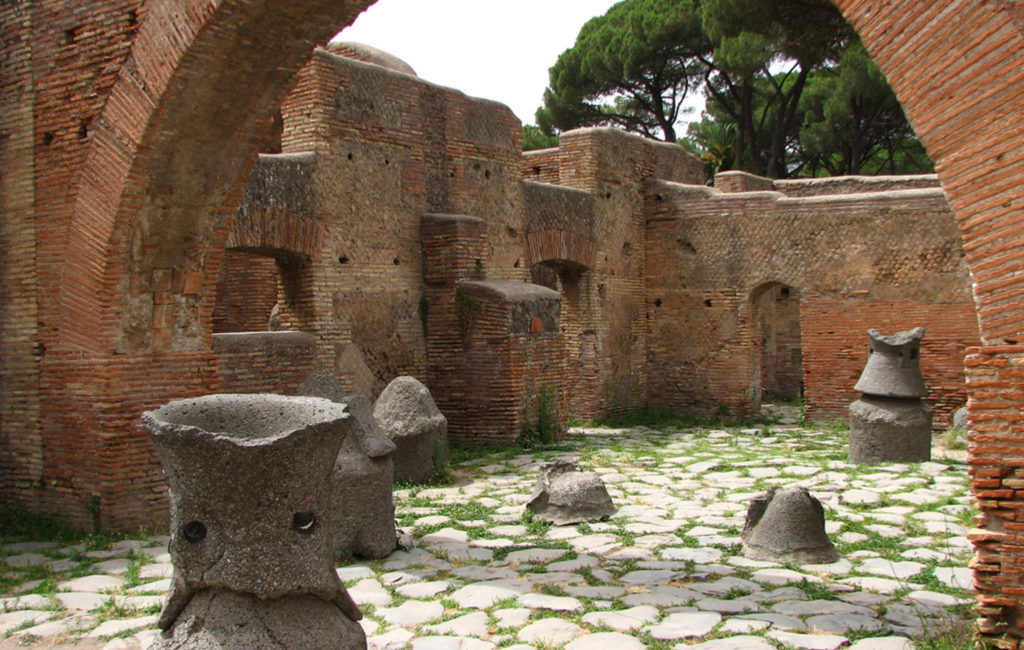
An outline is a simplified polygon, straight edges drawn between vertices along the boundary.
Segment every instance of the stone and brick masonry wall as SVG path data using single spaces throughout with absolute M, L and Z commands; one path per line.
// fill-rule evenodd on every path
M 751 191 L 751 187 L 769 187 L 772 181 L 731 172 L 722 184 L 737 193 L 658 182 L 651 186 L 648 237 L 648 299 L 651 312 L 651 340 L 647 353 L 651 404 L 712 410 L 722 404 L 746 413 L 759 404 L 762 335 L 754 299 L 766 286 L 783 285 L 798 293 L 805 402 L 811 419 L 845 417 L 848 404 L 859 395 L 852 390 L 868 356 L 866 329 L 873 328 L 888 334 L 922 325 L 926 329 L 921 362 L 930 393 L 926 401 L 936 407 L 935 425 L 940 428 L 967 399 L 961 361 L 965 349 L 979 342 L 968 274 L 951 212 L 940 189 L 910 189 L 789 198 L 775 191 Z M 790 189 L 821 184 L 817 182 L 788 183 Z M 842 186 L 848 188 L 872 184 L 846 180 Z M 890 178 L 886 187 L 893 188 L 898 181 Z

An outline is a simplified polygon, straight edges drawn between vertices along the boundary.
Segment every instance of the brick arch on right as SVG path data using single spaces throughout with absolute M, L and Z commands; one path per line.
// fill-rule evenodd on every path
M 969 349 L 966 358 L 970 420 L 969 468 L 980 513 L 970 536 L 975 545 L 974 571 L 980 633 L 997 648 L 1020 648 L 1024 630 L 1024 515 L 1024 472 L 1024 272 L 1024 108 L 1024 8 L 1019 3 L 971 0 L 898 0 L 882 3 L 871 0 L 836 0 L 836 4 L 854 27 L 896 92 L 916 132 L 929 151 L 956 216 L 973 282 L 982 346 Z

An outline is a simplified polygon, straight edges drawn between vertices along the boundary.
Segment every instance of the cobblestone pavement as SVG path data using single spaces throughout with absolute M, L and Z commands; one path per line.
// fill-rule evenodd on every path
M 564 647 L 572 650 L 693 647 L 707 649 L 784 648 L 880 650 L 908 648 L 941 632 L 970 625 L 970 547 L 965 535 L 972 517 L 965 461 L 947 457 L 926 464 L 847 465 L 845 432 L 775 425 L 764 429 L 574 429 L 566 442 L 546 452 L 503 451 L 454 466 L 452 486 L 397 489 L 395 495 L 399 524 L 412 544 L 381 561 L 345 563 L 337 570 L 362 609 L 369 647 L 425 650 Z M 172 571 L 164 536 L 119 541 L 104 548 L 37 543 L 0 544 L 4 590 L 0 597 L 0 648 L 27 646 L 118 649 L 146 647 L 156 635 L 155 620 Z M 842 558 L 834 564 L 797 566 L 747 560 L 740 555 L 739 536 L 750 499 L 772 485 L 804 485 L 825 505 L 827 529 Z M 555 457 L 574 458 L 603 477 L 619 510 L 609 521 L 562 527 L 547 526 L 523 515 L 541 463 Z

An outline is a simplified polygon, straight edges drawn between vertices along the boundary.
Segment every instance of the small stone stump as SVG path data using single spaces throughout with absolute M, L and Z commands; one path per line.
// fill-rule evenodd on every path
M 169 548 L 174 566 L 172 586 L 158 622 L 164 633 L 150 647 L 157 649 L 285 648 L 306 650 L 321 648 L 365 649 L 360 612 L 334 570 L 333 538 L 334 495 L 330 477 L 348 426 L 346 406 L 318 398 L 227 394 L 176 401 L 142 415 L 155 445 L 171 489 L 171 539 Z
M 594 472 L 582 472 L 580 466 L 573 460 L 556 460 L 544 464 L 540 467 L 538 481 L 527 507 L 540 519 L 559 525 L 567 525 L 590 521 L 596 521 L 608 518 L 617 511 L 602 479 Z
M 825 531 L 824 510 L 819 500 L 814 497 L 803 486 L 791 486 L 784 489 L 774 485 L 764 494 L 752 499 L 741 536 L 744 556 L 750 559 L 766 561 L 791 562 L 797 564 L 823 564 L 837 561 L 839 556 Z
M 920 343 L 925 331 L 921 327 L 884 337 L 873 329 L 868 331 L 870 342 L 870 354 L 862 374 L 854 388 L 865 394 L 850 405 L 850 431 L 849 462 L 868 464 L 887 462 L 922 462 L 930 460 L 932 429 L 932 409 L 920 400 L 928 393 L 919 367 Z
M 412 376 L 400 376 L 391 381 L 378 398 L 374 406 L 374 415 L 385 433 L 395 445 L 395 450 L 392 454 L 395 482 L 416 484 L 425 482 L 444 469 L 448 460 L 447 433 L 447 420 L 437 407 L 427 387 Z

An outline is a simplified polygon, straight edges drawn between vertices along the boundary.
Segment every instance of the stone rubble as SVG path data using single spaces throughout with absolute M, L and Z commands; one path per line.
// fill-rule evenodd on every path
M 459 649 L 526 648 L 639 648 L 656 640 L 710 650 L 773 648 L 851 648 L 857 650 L 902 650 L 912 647 L 908 640 L 972 622 L 970 549 L 965 537 L 972 510 L 965 462 L 933 453 L 936 463 L 879 465 L 864 472 L 845 462 L 843 434 L 775 424 L 767 434 L 720 430 L 576 429 L 554 451 L 502 451 L 453 467 L 453 486 L 410 487 L 394 492 L 399 527 L 410 532 L 416 546 L 380 559 L 341 566 L 336 571 L 361 609 L 369 648 Z M 5 591 L 0 592 L 0 648 L 83 639 L 74 648 L 115 650 L 148 647 L 156 634 L 155 617 L 172 573 L 165 535 L 100 547 L 0 542 Z M 801 484 L 821 500 L 840 561 L 828 564 L 794 566 L 743 558 L 739 539 L 748 500 L 770 487 Z M 523 515 L 540 463 L 567 457 L 602 476 L 619 510 L 608 521 L 556 528 Z

